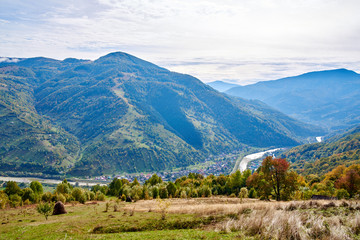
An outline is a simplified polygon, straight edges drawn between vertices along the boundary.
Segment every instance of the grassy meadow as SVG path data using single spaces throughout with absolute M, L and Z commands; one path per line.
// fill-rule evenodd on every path
M 49 216 L 48 220 L 36 211 L 35 205 L 12 209 L 6 209 L 0 210 L 0 239 L 311 239 L 360 239 L 360 202 L 354 201 L 309 201 L 277 202 L 248 199 L 213 197 L 209 198 L 154 200 L 141 200 L 134 203 L 127 203 L 119 201 L 113 198 L 102 202 L 88 202 L 84 204 L 66 204 L 67 214 L 54 216 Z

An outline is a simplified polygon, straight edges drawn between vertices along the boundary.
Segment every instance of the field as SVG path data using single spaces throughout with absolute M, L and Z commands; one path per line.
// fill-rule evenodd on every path
M 227 198 L 214 197 L 210 198 L 155 200 L 142 200 L 135 203 L 127 203 L 112 199 L 102 202 L 89 202 L 85 204 L 66 204 L 67 215 L 49 216 L 48 220 L 37 212 L 34 205 L 21 208 L 0 210 L 0 239 L 311 239 L 360 239 L 360 202 L 354 201 L 308 201 L 286 202 L 268 202 L 250 199 Z

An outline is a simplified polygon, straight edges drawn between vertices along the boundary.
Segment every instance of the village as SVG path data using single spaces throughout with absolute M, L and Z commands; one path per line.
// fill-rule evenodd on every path
M 88 179 L 97 181 L 101 181 L 105 183 L 111 181 L 113 178 L 126 179 L 131 182 L 136 178 L 140 183 L 144 182 L 148 179 L 154 174 L 156 174 L 161 177 L 163 181 L 174 181 L 182 176 L 186 176 L 190 173 L 197 173 L 201 174 L 205 177 L 211 175 L 219 176 L 221 174 L 229 174 L 232 170 L 237 159 L 241 153 L 241 150 L 236 150 L 229 153 L 222 153 L 218 155 L 210 155 L 204 162 L 194 166 L 186 167 L 178 169 L 171 171 L 161 171 L 150 173 L 143 173 L 121 174 L 117 174 L 110 176 L 100 176 L 93 178 L 88 177 Z

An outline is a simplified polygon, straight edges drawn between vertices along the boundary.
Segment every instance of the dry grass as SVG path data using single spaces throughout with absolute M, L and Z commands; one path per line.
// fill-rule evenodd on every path
M 150 229 L 157 224 L 173 227 L 177 224 L 175 229 L 189 229 L 189 223 L 194 224 L 191 229 L 211 234 L 216 232 L 217 236 L 237 236 L 241 239 L 331 239 L 336 240 L 345 239 L 360 239 L 360 202 L 354 201 L 315 201 L 269 202 L 250 199 L 245 199 L 241 204 L 239 198 L 211 197 L 213 198 L 179 199 L 167 199 L 166 202 L 170 202 L 166 212 L 166 220 L 160 219 L 162 210 L 158 200 L 139 201 L 135 203 L 119 203 L 116 211 L 111 211 L 111 215 L 103 211 L 106 207 L 106 202 L 83 205 L 66 205 L 69 214 L 62 216 L 53 216 L 46 222 L 32 207 L 25 209 L 9 209 L 0 211 L 0 219 L 3 224 L 1 232 L 11 237 L 16 236 L 16 229 L 28 228 L 27 234 L 33 233 L 46 235 L 60 224 L 66 233 L 76 237 L 81 236 L 87 237 L 92 236 L 92 230 L 98 225 L 105 229 L 112 229 L 116 227 L 120 229 Z M 58 232 L 59 236 L 65 232 Z M 104 238 L 111 236 L 107 234 Z M 183 219 L 177 222 L 179 218 Z
M 240 199 L 230 198 L 215 198 L 183 199 L 171 199 L 171 205 L 168 210 L 169 213 L 180 214 L 194 214 L 202 216 L 223 215 L 227 216 L 224 221 L 205 227 L 207 229 L 226 233 L 235 232 L 245 233 L 246 236 L 257 236 L 263 239 L 327 239 L 340 240 L 353 239 L 360 234 L 360 203 L 355 201 L 338 201 L 328 200 L 306 201 L 280 202 L 267 202 L 250 199 L 246 199 L 240 204 Z M 140 201 L 135 203 L 137 211 L 147 212 L 148 211 L 161 212 L 154 199 L 149 201 Z

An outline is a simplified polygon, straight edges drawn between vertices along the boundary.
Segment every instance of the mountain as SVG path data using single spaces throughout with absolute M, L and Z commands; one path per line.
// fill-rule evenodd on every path
M 330 130 L 342 129 L 354 126 L 360 123 L 360 75 L 352 71 L 344 69 L 331 70 L 307 73 L 299 76 L 280 79 L 279 80 L 259 82 L 251 85 L 235 87 L 226 91 L 227 94 L 240 97 L 247 99 L 258 99 L 288 115 L 299 120 L 329 128 Z
M 331 171 L 333 169 L 340 165 L 348 166 L 354 164 L 360 164 L 360 125 L 346 133 L 331 138 L 324 142 L 304 145 L 295 147 L 284 153 L 281 155 L 292 163 L 292 167 L 305 175 L 312 174 L 317 174 L 321 175 Z
M 220 92 L 224 92 L 232 88 L 237 87 L 240 85 L 225 82 L 221 81 L 212 81 L 214 82 L 210 82 L 206 84 L 217 90 Z
M 296 146 L 308 136 L 317 136 L 323 133 L 321 129 L 296 121 L 258 101 L 249 101 L 233 98 L 218 92 L 192 76 L 172 72 L 148 62 L 122 52 L 115 52 L 92 61 L 69 58 L 62 61 L 40 57 L 25 59 L 10 63 L 0 63 L 0 136 L 0 165 L 3 172 L 19 171 L 50 174 L 66 172 L 71 175 L 98 175 L 119 172 L 155 171 L 190 165 L 205 159 L 209 154 L 216 154 L 242 148 L 246 145 L 260 147 Z

